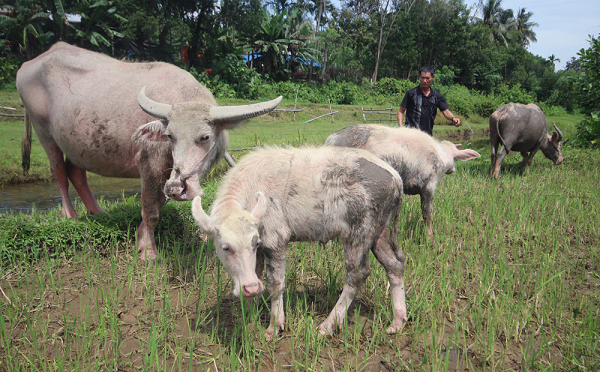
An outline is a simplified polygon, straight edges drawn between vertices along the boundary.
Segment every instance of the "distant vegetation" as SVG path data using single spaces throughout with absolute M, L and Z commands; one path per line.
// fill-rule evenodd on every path
M 556 71 L 557 56 L 536 56 L 526 49 L 536 41 L 535 9 L 504 9 L 501 0 L 482 0 L 472 7 L 463 0 L 447 1 L 403 0 L 392 2 L 377 0 L 358 2 L 342 0 L 338 8 L 325 0 L 209 0 L 177 1 L 173 0 L 133 2 L 126 0 L 8 0 L 0 8 L 0 86 L 14 86 L 14 76 L 21 63 L 38 55 L 60 40 L 116 57 L 134 61 L 158 60 L 176 64 L 190 71 L 219 97 L 257 100 L 282 94 L 289 99 L 295 98 L 298 82 L 310 82 L 298 94 L 299 102 L 346 104 L 399 104 L 402 94 L 414 84 L 419 67 L 432 64 L 437 70 L 436 81 L 455 111 L 466 117 L 477 115 L 485 117 L 501 104 L 509 102 L 538 103 L 546 113 L 581 112 L 587 114 L 574 144 L 584 146 L 599 146 L 600 127 L 598 116 L 598 41 L 591 35 L 589 50 L 583 49 L 567 63 L 564 70 Z

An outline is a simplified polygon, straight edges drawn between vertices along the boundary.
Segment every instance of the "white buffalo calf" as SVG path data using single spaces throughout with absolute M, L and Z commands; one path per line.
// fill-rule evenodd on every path
M 285 266 L 287 246 L 290 241 L 325 241 L 338 237 L 344 246 L 347 275 L 341 296 L 330 315 L 320 326 L 320 333 L 325 334 L 333 332 L 337 326 L 341 326 L 347 310 L 361 285 L 370 274 L 369 257 L 370 249 L 388 273 L 394 307 L 394 320 L 386 332 L 393 333 L 399 331 L 407 317 L 404 288 L 404 256 L 398 249 L 396 220 L 392 225 L 391 235 L 387 228 L 402 204 L 402 180 L 394 169 L 368 151 L 327 147 L 273 148 L 260 149 L 244 157 L 224 176 L 209 217 L 202 208 L 200 197 L 193 198 L 192 213 L 199 226 L 214 239 L 216 252 L 234 282 L 234 295 L 249 298 L 259 295 L 264 289 L 260 279 L 266 258 L 268 291 L 272 297 L 270 323 L 265 335 L 271 341 L 284 326 L 283 294 L 285 279 Z
M 420 195 L 423 218 L 427 227 L 427 237 L 429 241 L 433 241 L 433 228 L 432 221 L 433 199 L 437 185 L 444 175 L 453 173 L 455 169 L 454 164 L 457 159 L 465 161 L 481 156 L 474 150 L 459 150 L 456 145 L 448 141 L 439 141 L 417 129 L 402 127 L 391 127 L 383 125 L 352 125 L 344 128 L 330 135 L 325 142 L 326 145 L 359 148 L 368 150 L 392 166 L 401 175 L 405 195 Z

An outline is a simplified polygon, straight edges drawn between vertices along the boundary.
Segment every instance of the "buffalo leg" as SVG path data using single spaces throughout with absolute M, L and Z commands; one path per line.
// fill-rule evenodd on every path
M 427 241 L 432 242 L 434 237 L 433 228 L 433 220 L 432 215 L 433 203 L 433 199 L 435 192 L 435 188 L 430 191 L 430 187 L 426 187 L 420 195 L 422 212 L 423 220 L 426 226 L 427 232 Z
M 405 297 L 404 278 L 404 269 L 405 259 L 404 254 L 397 248 L 397 242 L 390 238 L 388 230 L 385 228 L 378 240 L 377 244 L 372 250 L 376 258 L 382 265 L 388 275 L 394 310 L 394 318 L 391 325 L 386 330 L 386 334 L 394 334 L 400 331 L 403 325 L 407 320 L 407 310 Z
M 498 134 L 491 130 L 493 129 L 491 127 L 490 131 L 491 153 L 491 166 L 490 173 L 493 177 L 495 169 L 497 160 L 497 155 L 499 142 L 499 138 Z
M 162 194 L 161 187 L 146 186 L 144 180 L 142 180 L 142 222 L 138 229 L 138 251 L 140 254 L 140 259 L 145 261 L 150 260 L 154 260 L 159 256 L 156 244 L 154 233 L 159 221 L 159 213 L 161 208 L 165 201 L 164 195 Z
M 277 250 L 278 254 L 268 254 L 266 262 L 267 286 L 271 300 L 271 306 L 270 323 L 265 333 L 265 338 L 267 341 L 271 341 L 277 336 L 278 332 L 284 330 L 285 318 L 284 311 L 283 294 L 285 286 L 285 265 L 286 259 L 285 248 Z
M 500 171 L 501 165 L 504 159 L 508 153 L 508 151 L 504 145 L 502 145 L 496 159 L 495 165 L 493 169 L 493 173 L 492 174 L 494 178 L 498 178 Z
M 68 218 L 77 218 L 77 214 L 71 202 L 70 197 L 68 192 L 69 186 L 67 167 L 66 166 L 63 153 L 58 146 L 53 140 L 41 137 L 38 137 L 48 157 L 53 175 L 58 188 L 61 194 L 62 202 L 62 215 Z
M 523 160 L 522 162 L 524 163 L 526 174 L 529 170 L 530 165 L 531 166 L 533 158 L 539 149 L 539 147 L 534 147 L 529 153 L 525 152 L 520 153 L 523 155 Z
M 159 146 L 148 146 L 147 148 L 143 148 L 136 159 L 141 179 L 142 222 L 139 227 L 137 235 L 138 241 L 138 250 L 141 260 L 153 260 L 158 257 L 158 253 L 154 235 L 155 229 L 158 224 L 160 209 L 165 204 L 166 199 L 162 190 L 165 182 L 162 176 L 162 169 L 169 169 L 173 164 L 160 164 L 165 161 L 162 159 L 168 159 L 168 148 L 164 148 Z
M 80 196 L 89 213 L 93 214 L 98 213 L 106 213 L 98 204 L 91 191 L 87 182 L 86 171 L 72 163 L 67 157 L 65 163 L 68 177 L 73 185 Z
M 348 309 L 349 308 L 359 289 L 366 279 L 370 274 L 369 257 L 369 250 L 364 248 L 364 245 L 357 245 L 356 243 L 344 242 L 345 259 L 347 274 L 344 286 L 341 294 L 334 308 L 324 322 L 319 326 L 319 330 L 322 335 L 330 334 L 337 328 L 341 328 Z

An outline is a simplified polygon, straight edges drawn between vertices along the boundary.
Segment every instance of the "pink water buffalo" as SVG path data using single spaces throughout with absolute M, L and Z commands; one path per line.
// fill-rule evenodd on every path
M 489 121 L 490 131 L 490 140 L 492 149 L 491 160 L 491 174 L 495 179 L 499 176 L 502 162 L 507 154 L 511 151 L 519 151 L 523 157 L 519 165 L 528 171 L 534 156 L 539 150 L 556 165 L 561 164 L 564 160 L 559 148 L 569 140 L 562 142 L 563 134 L 555 124 L 556 131 L 551 135 L 547 133 L 547 124 L 545 116 L 540 108 L 534 104 L 509 103 L 499 107 L 491 116 Z M 498 147 L 501 143 L 501 147 L 498 153 Z
M 320 333 L 327 334 L 341 326 L 347 310 L 360 287 L 370 273 L 369 251 L 373 252 L 378 261 L 383 265 L 388 275 L 394 308 L 394 319 L 386 332 L 395 334 L 407 319 L 404 286 L 404 255 L 398 250 L 396 215 L 402 200 L 402 180 L 395 170 L 368 151 L 325 146 L 318 148 L 270 148 L 258 150 L 244 157 L 223 178 L 209 216 L 202 209 L 200 197 L 193 199 L 192 213 L 199 226 L 213 238 L 217 255 L 232 278 L 234 285 L 234 295 L 249 298 L 259 295 L 263 289 L 261 278 L 265 258 L 267 271 L 267 286 L 271 296 L 271 317 L 265 336 L 270 340 L 285 328 L 283 294 L 285 279 L 285 264 L 288 241 L 312 241 L 325 242 L 338 236 L 343 245 L 347 274 L 342 293 L 333 310 L 320 326 Z M 391 233 L 388 227 L 393 218 Z
M 459 150 L 456 145 L 448 141 L 438 141 L 426 133 L 416 129 L 404 127 L 391 127 L 383 125 L 371 125 L 365 124 L 348 126 L 334 133 L 327 138 L 325 145 L 360 148 L 370 151 L 392 166 L 400 175 L 403 181 L 404 193 L 410 195 L 420 195 L 423 219 L 426 223 L 428 240 L 433 240 L 433 199 L 437 185 L 444 175 L 453 173 L 455 169 L 454 165 L 456 160 L 467 161 L 481 156 L 476 151 L 468 149 Z
M 129 63 L 60 42 L 34 60 L 24 63 L 17 73 L 17 88 L 26 111 L 23 159 L 25 170 L 29 165 L 30 124 L 32 124 L 41 143 L 48 156 L 53 174 L 62 196 L 62 212 L 68 218 L 77 217 L 68 194 L 69 179 L 90 213 L 103 213 L 87 185 L 86 171 L 106 176 L 141 178 L 142 192 L 142 222 L 138 230 L 138 243 L 141 259 L 155 259 L 158 254 L 154 237 L 161 207 L 166 201 L 165 194 L 176 200 L 190 200 L 203 193 L 198 182 L 226 152 L 228 141 L 227 130 L 238 126 L 245 119 L 261 115 L 275 108 L 282 98 L 249 106 L 219 107 L 210 92 L 189 73 L 173 65 L 165 63 Z

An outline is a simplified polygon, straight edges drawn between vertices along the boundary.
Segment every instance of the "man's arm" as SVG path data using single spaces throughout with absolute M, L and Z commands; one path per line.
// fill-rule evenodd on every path
M 460 119 L 454 116 L 450 110 L 448 109 L 443 111 L 442 112 L 442 113 L 446 119 L 452 121 L 455 127 L 459 127 L 461 124 Z
M 400 106 L 400 108 L 398 111 L 397 118 L 398 122 L 398 126 L 402 126 L 404 121 L 404 114 L 406 110 L 406 108 L 402 106 Z

